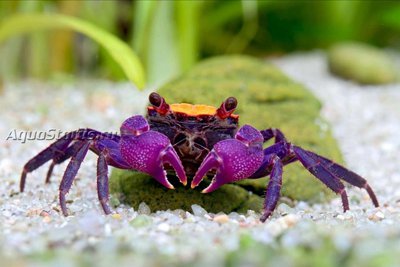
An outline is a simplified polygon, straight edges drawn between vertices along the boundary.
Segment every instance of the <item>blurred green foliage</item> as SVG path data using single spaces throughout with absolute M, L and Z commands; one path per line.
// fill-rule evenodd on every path
M 62 14 L 78 18 L 119 38 L 130 46 L 138 55 L 144 67 L 149 85 L 158 85 L 187 70 L 200 59 L 213 55 L 237 53 L 249 54 L 259 56 L 278 55 L 292 51 L 319 48 L 325 48 L 338 41 L 349 40 L 361 41 L 381 46 L 400 47 L 400 5 L 399 1 L 289 1 L 268 0 L 196 1 L 135 1 L 119 0 L 113 1 L 75 0 L 13 0 L 2 0 L 0 4 L 0 20 L 4 23 L 17 13 Z M 58 30 L 49 32 L 38 31 L 33 34 L 9 39 L 0 45 L 1 74 L 4 79 L 26 77 L 47 78 L 53 76 L 71 79 L 77 76 L 105 77 L 119 80 L 126 79 L 121 64 L 113 60 L 109 53 L 100 45 L 79 34 L 66 30 Z
M 128 78 L 132 81 L 140 88 L 144 88 L 144 72 L 141 64 L 138 58 L 133 52 L 128 45 L 102 29 L 86 22 L 73 17 L 57 14 L 21 14 L 10 17 L 9 19 L 2 23 L 0 30 L 0 42 L 12 36 L 24 33 L 34 32 L 46 29 L 57 29 L 62 28 L 70 29 L 85 35 L 96 41 L 111 56 Z

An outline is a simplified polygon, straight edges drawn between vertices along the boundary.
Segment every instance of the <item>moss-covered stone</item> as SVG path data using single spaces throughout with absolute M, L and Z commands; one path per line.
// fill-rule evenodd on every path
M 252 194 L 240 186 L 230 184 L 222 186 L 220 189 L 208 194 L 201 193 L 201 189 L 194 189 L 186 188 L 176 183 L 175 190 L 168 189 L 162 186 L 153 178 L 145 174 L 133 171 L 126 171 L 115 169 L 112 174 L 112 179 L 110 179 L 110 187 L 111 191 L 118 195 L 119 199 L 137 209 L 140 203 L 144 202 L 149 206 L 152 211 L 171 209 L 169 210 L 181 209 L 191 211 L 192 204 L 198 204 L 210 212 L 218 213 L 222 211 L 227 213 L 248 207 L 258 211 L 262 208 L 263 198 Z M 172 176 L 171 180 L 175 179 Z
M 367 44 L 359 43 L 350 42 L 346 43 L 341 43 L 334 46 L 328 51 L 328 63 L 331 72 L 341 77 L 355 81 L 362 84 L 383 84 L 395 82 L 397 78 L 396 71 L 394 64 L 388 55 L 382 50 Z
M 238 100 L 237 114 L 239 114 L 241 124 L 250 124 L 260 129 L 272 127 L 280 128 L 293 143 L 321 154 L 336 161 L 341 162 L 341 156 L 337 145 L 330 132 L 326 123 L 319 117 L 320 103 L 312 94 L 301 85 L 292 81 L 273 65 L 250 57 L 240 56 L 225 56 L 207 60 L 199 64 L 186 74 L 162 87 L 159 92 L 170 103 L 177 103 L 182 102 L 198 104 L 220 105 L 223 100 L 230 96 L 235 96 Z M 242 180 L 236 185 L 228 185 L 210 194 L 202 194 L 197 190 L 192 190 L 181 187 L 174 190 L 167 190 L 147 176 L 128 172 L 114 171 L 111 179 L 111 183 L 118 183 L 120 188 L 112 191 L 124 193 L 126 201 L 136 207 L 144 200 L 153 210 L 180 208 L 190 210 L 190 205 L 194 203 L 199 204 L 209 211 L 243 211 L 247 209 L 258 209 L 263 205 L 260 200 L 264 193 L 268 182 L 268 178 Z M 299 162 L 285 167 L 282 194 L 287 197 L 298 200 L 321 201 L 333 195 L 324 185 L 306 171 Z M 255 193 L 249 197 L 246 190 Z

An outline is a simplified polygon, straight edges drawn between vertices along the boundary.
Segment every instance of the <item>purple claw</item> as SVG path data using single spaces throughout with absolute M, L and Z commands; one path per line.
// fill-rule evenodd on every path
M 167 188 L 174 189 L 173 185 L 168 180 L 164 168 L 164 164 L 168 164 L 172 166 L 176 173 L 181 183 L 185 185 L 187 184 L 187 179 L 181 162 L 177 154 L 171 145 L 169 140 L 164 134 L 149 130 L 147 122 L 142 116 L 135 116 L 126 120 L 121 127 L 121 134 L 122 136 L 120 146 L 121 155 L 131 168 L 146 173 L 150 175 Z
M 222 160 L 216 153 L 213 149 L 205 158 L 202 163 L 200 167 L 194 177 L 192 181 L 191 186 L 192 189 L 196 187 L 202 180 L 209 170 L 215 169 L 219 169 L 219 167 L 223 165 Z M 221 176 L 219 172 L 217 172 L 216 176 L 212 181 L 210 185 L 205 189 L 201 192 L 207 193 L 205 192 L 211 192 L 208 190 L 214 190 L 221 186 L 224 183 L 220 183 L 224 180 L 219 176 Z M 217 178 L 218 175 L 218 180 Z
M 214 145 L 213 150 L 207 155 L 194 177 L 191 186 L 193 188 L 197 186 L 207 172 L 213 169 L 217 170 L 216 174 L 209 186 L 202 191 L 204 193 L 212 192 L 224 184 L 234 182 L 251 176 L 259 167 L 263 160 L 264 155 L 263 153 L 262 146 L 263 138 L 259 131 L 249 125 L 245 125 L 239 129 L 239 130 L 235 136 L 236 139 L 229 139 L 221 141 Z
M 187 178 L 183 168 L 183 166 L 176 152 L 172 146 L 173 145 L 170 145 L 161 153 L 162 157 L 163 163 L 167 163 L 173 167 L 178 177 L 183 185 L 186 186 L 187 184 Z

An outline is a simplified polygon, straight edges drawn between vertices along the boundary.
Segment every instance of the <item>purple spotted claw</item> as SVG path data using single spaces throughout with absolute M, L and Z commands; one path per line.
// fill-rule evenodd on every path
M 168 164 L 173 167 L 181 183 L 185 185 L 187 184 L 187 178 L 180 160 L 177 154 L 173 148 L 169 140 L 165 135 L 155 131 L 149 130 L 149 126 L 145 118 L 139 115 L 127 119 L 121 126 L 121 134 L 120 149 L 123 159 L 129 164 L 130 168 L 149 174 L 164 186 L 170 189 L 174 189 L 173 185 L 168 180 L 163 165 Z
M 259 168 L 263 161 L 264 155 L 262 145 L 263 141 L 263 137 L 258 130 L 249 125 L 243 125 L 238 131 L 235 136 L 235 139 L 226 139 L 215 144 L 213 150 L 206 156 L 194 177 L 191 184 L 192 188 L 196 187 L 202 180 L 205 175 L 211 170 L 216 170 L 216 174 L 212 180 L 209 186 L 202 191 L 204 193 L 212 192 L 224 184 L 238 181 L 249 177 Z

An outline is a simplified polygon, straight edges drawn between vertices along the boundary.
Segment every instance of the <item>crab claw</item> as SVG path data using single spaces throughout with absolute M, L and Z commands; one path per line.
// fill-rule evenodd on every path
M 173 185 L 168 181 L 164 167 L 165 164 L 170 164 L 175 171 L 181 183 L 185 185 L 187 184 L 187 178 L 183 167 L 178 155 L 177 154 L 170 143 L 170 140 L 164 135 L 158 132 L 149 130 L 148 124 L 144 117 L 140 116 L 135 116 L 127 119 L 121 126 L 121 135 L 120 148 L 122 156 L 132 169 L 146 173 L 150 175 L 167 188 L 174 189 Z
M 262 146 L 263 138 L 260 132 L 256 129 L 249 125 L 243 125 L 236 134 L 234 139 L 229 139 L 218 142 L 210 153 L 206 156 L 194 177 L 191 184 L 192 188 L 196 187 L 202 180 L 205 175 L 211 170 L 216 170 L 216 174 L 213 178 L 209 186 L 202 191 L 204 193 L 212 192 L 224 184 L 234 182 L 251 176 L 260 166 L 264 157 Z

